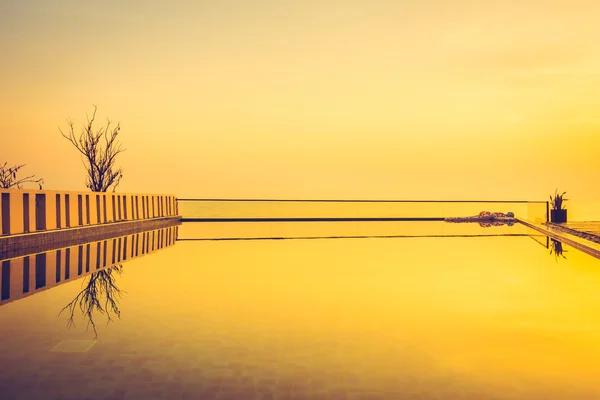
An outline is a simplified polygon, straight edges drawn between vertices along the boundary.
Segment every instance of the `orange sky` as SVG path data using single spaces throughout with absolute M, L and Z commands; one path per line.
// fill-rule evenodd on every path
M 125 172 L 120 191 L 170 193 L 186 197 L 469 199 L 544 199 L 557 188 L 568 191 L 571 199 L 600 200 L 598 148 L 600 143 L 600 3 L 596 1 L 302 1 L 202 1 L 176 2 L 140 1 L 83 3 L 76 1 L 7 1 L 0 6 L 0 139 L 0 161 L 28 164 L 25 171 L 44 177 L 48 189 L 84 190 L 84 170 L 77 152 L 58 132 L 68 116 L 81 123 L 97 103 L 99 117 L 121 121 L 123 142 L 127 150 L 120 159 Z

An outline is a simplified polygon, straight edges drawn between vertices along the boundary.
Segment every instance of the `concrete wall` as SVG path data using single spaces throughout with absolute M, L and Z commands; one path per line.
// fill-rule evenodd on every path
M 80 192 L 38 190 L 0 189 L 0 235 L 10 235 L 41 231 L 105 224 L 115 222 L 141 220 L 171 216 L 176 216 L 178 208 L 175 196 L 169 195 Z
M 38 292 L 82 277 L 129 260 L 174 245 L 178 235 L 178 227 L 174 226 L 166 228 L 144 232 L 77 245 L 41 253 L 0 261 L 0 305 L 31 295 Z

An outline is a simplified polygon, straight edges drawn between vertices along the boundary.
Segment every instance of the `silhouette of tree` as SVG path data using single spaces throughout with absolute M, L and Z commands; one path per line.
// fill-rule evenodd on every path
M 2 165 L 0 165 L 0 188 L 6 189 L 15 187 L 19 189 L 23 189 L 23 183 L 37 183 L 41 191 L 42 187 L 43 182 L 44 184 L 43 178 L 35 179 L 35 175 L 19 178 L 18 175 L 19 170 L 25 166 L 25 164 L 17 165 L 9 167 L 7 161 Z
M 96 116 L 97 106 L 94 106 L 94 111 L 91 118 L 87 116 L 87 122 L 82 128 L 78 137 L 75 133 L 74 121 L 71 119 L 67 119 L 68 127 L 67 134 L 59 127 L 62 136 L 72 143 L 83 156 L 83 161 L 87 171 L 86 186 L 94 192 L 105 192 L 112 187 L 112 191 L 115 191 L 121 180 L 123 173 L 123 169 L 115 166 L 116 156 L 125 150 L 117 140 L 118 135 L 120 132 L 120 123 L 111 129 L 111 121 L 107 119 L 106 125 L 95 130 L 94 125 Z
M 83 280 L 83 288 L 71 302 L 69 303 L 59 312 L 59 317 L 66 309 L 70 313 L 67 327 L 75 327 L 74 316 L 78 307 L 84 316 L 88 321 L 86 329 L 92 326 L 96 340 L 98 335 L 94 318 L 94 312 L 96 311 L 107 316 L 107 324 L 113 321 L 110 313 L 114 313 L 120 319 L 120 311 L 118 305 L 119 300 L 125 292 L 119 289 L 116 284 L 116 275 L 122 275 L 123 269 L 121 263 L 91 274 L 88 280 Z

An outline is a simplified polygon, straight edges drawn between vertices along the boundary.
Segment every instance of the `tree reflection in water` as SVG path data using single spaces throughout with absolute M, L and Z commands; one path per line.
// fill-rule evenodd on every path
M 120 319 L 119 300 L 125 292 L 118 288 L 116 284 L 116 278 L 123 273 L 122 265 L 118 264 L 107 268 L 103 270 L 92 273 L 88 279 L 84 279 L 83 288 L 73 300 L 69 303 L 60 311 L 59 316 L 66 310 L 69 314 L 69 319 L 66 325 L 70 328 L 75 326 L 74 318 L 77 308 L 81 309 L 82 314 L 88 321 L 86 331 L 91 326 L 95 332 L 94 340 L 96 340 L 98 335 L 94 318 L 94 312 L 96 311 L 107 316 L 107 325 L 113 320 L 111 314 L 115 314 Z

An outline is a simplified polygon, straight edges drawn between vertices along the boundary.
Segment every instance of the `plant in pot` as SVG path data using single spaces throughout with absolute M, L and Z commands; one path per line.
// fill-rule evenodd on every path
M 553 198 L 551 194 L 550 197 L 552 208 L 550 212 L 551 216 L 551 222 L 558 223 L 567 222 L 567 210 L 563 206 L 563 202 L 569 200 L 562 197 L 567 193 L 565 192 L 559 195 L 556 189 L 555 194 Z

